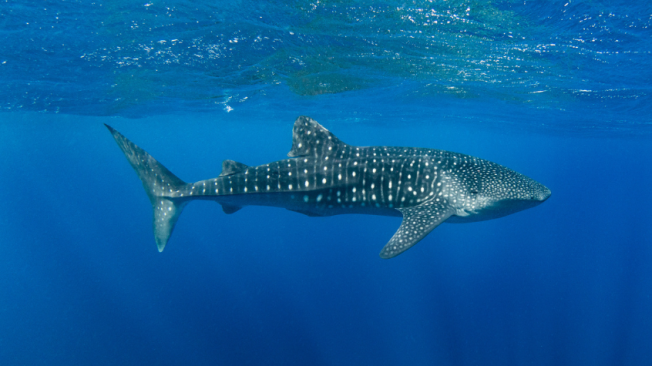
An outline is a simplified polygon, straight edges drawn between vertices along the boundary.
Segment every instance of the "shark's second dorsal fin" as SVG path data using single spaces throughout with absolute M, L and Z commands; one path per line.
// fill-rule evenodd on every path
M 318 157 L 333 154 L 347 146 L 346 144 L 342 142 L 333 134 L 314 120 L 308 117 L 301 116 L 294 122 L 293 133 L 293 143 L 291 151 L 288 154 L 289 157 Z
M 226 176 L 231 175 L 245 171 L 248 167 L 247 165 L 231 160 L 224 160 L 222 164 L 222 171 L 220 175 L 218 176 Z

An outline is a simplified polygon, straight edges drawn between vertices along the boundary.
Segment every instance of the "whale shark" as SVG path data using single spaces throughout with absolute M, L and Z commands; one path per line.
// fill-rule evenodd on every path
M 232 160 L 224 160 L 221 173 L 218 177 L 191 183 L 184 182 L 146 152 L 110 126 L 106 125 L 141 181 L 153 207 L 153 232 L 159 252 L 164 251 L 179 216 L 186 205 L 192 200 L 209 200 L 218 202 L 226 214 L 232 214 L 244 207 L 252 205 L 280 207 L 310 216 L 328 216 L 342 214 L 364 214 L 402 217 L 402 224 L 380 253 L 381 258 L 392 258 L 402 253 L 420 241 L 443 222 L 462 223 L 494 219 L 539 205 L 550 197 L 552 191 L 538 182 L 499 164 L 464 154 L 428 148 L 378 146 L 363 147 L 346 144 L 313 119 L 301 115 L 294 123 L 292 134 L 292 146 L 287 159 L 252 167 Z

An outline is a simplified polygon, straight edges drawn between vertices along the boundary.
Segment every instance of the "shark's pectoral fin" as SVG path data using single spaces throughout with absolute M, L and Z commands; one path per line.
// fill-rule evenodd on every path
M 454 214 L 455 210 L 449 206 L 438 203 L 434 203 L 428 202 L 415 207 L 397 209 L 403 213 L 403 220 L 398 230 L 380 252 L 380 257 L 386 259 L 392 258 L 407 250 L 421 240 L 440 224 Z

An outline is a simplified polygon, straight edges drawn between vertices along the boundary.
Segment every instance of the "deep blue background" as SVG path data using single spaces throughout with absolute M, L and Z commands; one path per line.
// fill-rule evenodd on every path
M 137 178 L 101 122 L 108 122 L 155 156 L 181 178 L 190 181 L 219 175 L 222 157 L 255 165 L 283 157 L 290 147 L 292 117 L 245 125 L 233 115 L 217 117 L 202 115 L 138 120 L 5 113 L 1 129 L 0 199 L 4 208 L 0 217 L 0 294 L 0 358 L 7 364 L 278 364 L 282 365 L 337 364 L 556 365 L 560 364 L 641 365 L 652 359 L 652 266 L 650 215 L 652 173 L 647 163 L 652 150 L 648 140 L 629 138 L 588 138 L 538 134 L 440 122 L 404 126 L 329 123 L 329 111 L 317 111 L 313 116 L 347 143 L 430 146 L 468 153 L 498 162 L 545 183 L 554 193 L 544 205 L 502 219 L 472 224 L 443 224 L 416 246 L 393 260 L 381 260 L 377 254 L 399 225 L 398 218 L 359 216 L 312 218 L 279 209 L 250 207 L 226 216 L 217 204 L 197 201 L 186 208 L 164 253 L 157 253 L 152 237 L 150 205 Z
M 652 70 L 652 3 L 648 1 L 518 1 L 514 0 L 388 1 L 235 0 L 231 1 L 156 0 L 151 2 L 66 0 L 18 1 L 0 2 L 0 318 L 0 365 L 652 365 Z M 223 158 L 256 165 L 284 158 L 291 147 L 291 124 L 300 115 L 309 115 L 349 144 L 429 147 L 465 153 L 503 164 L 550 187 L 553 197 L 538 207 L 496 220 L 464 225 L 443 224 L 417 245 L 393 260 L 380 260 L 378 253 L 399 226 L 400 218 L 363 216 L 312 218 L 280 209 L 249 207 L 228 216 L 214 202 L 193 202 L 185 210 L 164 253 L 157 253 L 152 233 L 150 204 L 135 174 L 103 125 L 107 122 L 150 153 L 183 180 L 194 181 L 218 176 Z

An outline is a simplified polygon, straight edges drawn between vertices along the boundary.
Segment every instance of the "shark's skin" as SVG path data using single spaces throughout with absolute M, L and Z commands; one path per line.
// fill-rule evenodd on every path
M 311 216 L 326 216 L 349 213 L 395 216 L 403 216 L 402 224 L 380 253 L 381 258 L 393 258 L 421 240 L 442 222 L 471 222 L 497 218 L 538 205 L 547 199 L 551 193 L 547 187 L 521 174 L 495 163 L 467 155 L 434 149 L 378 146 L 372 147 L 359 147 L 346 144 L 314 120 L 302 116 L 297 119 L 293 128 L 293 144 L 288 159 L 253 167 L 229 160 L 224 160 L 222 173 L 216 178 L 190 183 L 183 182 L 147 153 L 111 127 L 107 126 L 141 180 L 154 208 L 154 234 L 159 251 L 163 251 L 182 209 L 192 200 L 213 200 L 222 205 L 224 212 L 232 213 L 244 206 L 253 205 L 281 207 Z

